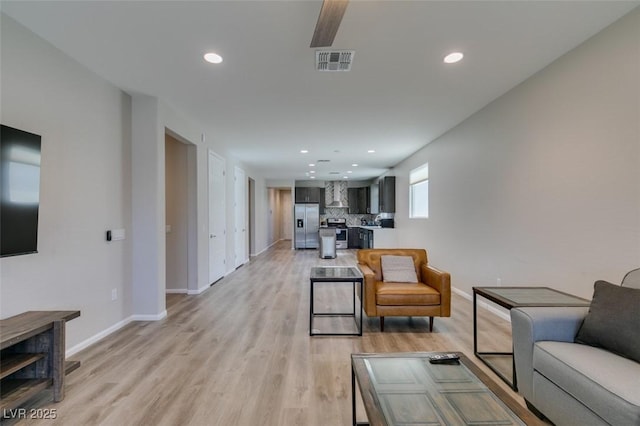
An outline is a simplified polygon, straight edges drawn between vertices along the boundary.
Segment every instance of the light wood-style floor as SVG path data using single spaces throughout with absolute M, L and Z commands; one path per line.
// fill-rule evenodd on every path
M 82 366 L 67 377 L 66 398 L 59 404 L 48 402 L 45 394 L 29 406 L 56 409 L 57 420 L 23 420 L 17 424 L 96 425 L 318 425 L 349 425 L 351 420 L 351 395 L 350 354 L 357 352 L 461 351 L 473 360 L 472 321 L 472 303 L 456 294 L 452 298 L 452 318 L 436 318 L 433 334 L 428 332 L 428 318 L 386 318 L 384 334 L 380 332 L 378 318 L 364 318 L 364 335 L 360 337 L 309 337 L 309 270 L 314 265 L 355 265 L 355 250 L 340 251 L 336 260 L 318 259 L 316 251 L 292 251 L 290 241 L 282 241 L 198 296 L 167 295 L 168 317 L 162 321 L 132 323 L 73 357 L 81 361 Z M 483 350 L 505 351 L 511 348 L 510 327 L 507 322 L 481 309 Z M 318 293 L 320 305 L 349 288 L 343 286 Z M 364 420 L 364 410 L 360 404 L 358 418 Z M 480 364 L 484 370 L 502 384 L 492 372 Z M 502 386 L 522 402 L 507 386 Z

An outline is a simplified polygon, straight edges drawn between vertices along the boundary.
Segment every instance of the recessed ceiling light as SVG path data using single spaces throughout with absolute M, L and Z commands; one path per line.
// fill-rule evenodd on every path
M 463 59 L 464 55 L 463 53 L 459 52 L 452 52 L 444 57 L 444 62 L 448 64 L 450 64 L 458 62 Z
M 348 176 L 343 176 L 344 179 L 348 179 Z
M 367 151 L 369 153 L 375 153 L 376 151 L 372 149 Z
M 310 179 L 315 179 L 315 176 L 310 176 Z
M 354 173 L 350 170 L 346 172 L 349 174 Z
M 308 152 L 308 150 L 304 149 L 299 152 L 303 154 L 309 153 Z
M 208 62 L 210 63 L 217 64 L 221 63 L 224 59 L 219 55 L 215 53 L 211 52 L 204 54 L 204 59 Z
M 352 166 L 353 167 L 358 167 L 358 164 L 357 163 L 353 163 Z
M 316 165 L 312 163 L 311 164 L 310 162 L 309 167 L 313 167 Z
M 312 174 L 316 173 L 314 170 L 312 170 L 310 171 L 308 172 Z

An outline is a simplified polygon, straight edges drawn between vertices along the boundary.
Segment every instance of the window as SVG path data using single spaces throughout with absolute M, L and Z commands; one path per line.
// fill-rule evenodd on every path
M 410 177 L 409 181 L 410 185 L 410 198 L 409 218 L 429 218 L 428 183 L 428 162 L 410 172 Z

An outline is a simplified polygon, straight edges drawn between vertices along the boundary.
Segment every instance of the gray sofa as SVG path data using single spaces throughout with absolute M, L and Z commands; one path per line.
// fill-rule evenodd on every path
M 530 307 L 511 309 L 515 364 L 519 391 L 526 401 L 529 408 L 538 415 L 542 415 L 557 425 L 640 425 L 640 363 L 601 348 L 573 342 L 590 308 L 562 307 Z

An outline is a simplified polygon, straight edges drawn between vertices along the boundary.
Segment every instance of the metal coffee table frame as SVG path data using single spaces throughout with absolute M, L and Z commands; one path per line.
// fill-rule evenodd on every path
M 477 324 L 477 297 L 478 295 L 510 310 L 517 307 L 539 307 L 572 306 L 585 307 L 590 305 L 590 301 L 585 299 L 547 287 L 473 287 L 473 325 L 474 355 L 486 365 L 507 384 L 514 390 L 518 390 L 515 364 L 515 360 L 513 356 L 513 348 L 511 352 L 479 352 L 478 347 Z M 499 294 L 503 290 L 528 292 L 532 295 L 543 292 L 556 294 L 560 298 L 571 299 L 575 302 L 561 301 L 557 302 L 549 301 L 542 302 L 532 297 L 528 301 L 518 302 Z M 496 368 L 485 356 L 511 356 L 512 360 L 512 377 L 511 381 Z
M 355 267 L 337 266 L 328 266 L 326 267 L 315 267 L 311 269 L 310 278 L 310 311 L 309 336 L 362 336 L 363 298 L 363 277 L 359 270 Z M 323 283 L 321 282 L 342 283 L 352 283 L 353 304 L 353 308 L 352 312 L 315 312 L 314 307 L 314 288 L 316 283 Z M 357 328 L 357 332 L 351 333 L 313 332 L 313 321 L 314 317 L 353 317 Z M 360 312 L 359 319 L 358 319 L 356 307 L 357 286 L 359 282 Z

